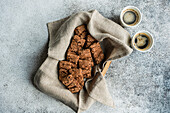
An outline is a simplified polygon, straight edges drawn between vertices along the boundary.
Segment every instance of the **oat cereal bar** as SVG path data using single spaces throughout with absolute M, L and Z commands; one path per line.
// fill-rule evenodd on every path
M 81 25 L 77 27 L 76 26 L 75 33 L 75 34 L 80 35 L 85 31 L 86 31 L 86 26 L 85 25 Z
M 84 60 L 79 60 L 79 67 L 83 69 L 87 69 L 91 68 L 92 63 L 90 62 L 92 61 Z
M 86 48 L 87 48 L 95 42 L 98 41 L 90 35 L 87 35 L 86 44 Z
M 77 64 L 78 60 L 79 60 L 79 56 L 77 55 L 68 53 L 67 56 L 67 60 L 71 62 L 72 63 Z

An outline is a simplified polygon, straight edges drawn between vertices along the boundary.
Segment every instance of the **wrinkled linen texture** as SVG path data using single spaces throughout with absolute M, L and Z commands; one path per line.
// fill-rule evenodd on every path
M 132 50 L 129 46 L 129 40 L 130 36 L 128 32 L 119 25 L 112 21 L 104 17 L 96 10 L 90 11 L 85 11 L 74 14 L 66 18 L 53 22 L 47 23 L 49 34 L 49 41 L 48 56 L 47 58 L 38 70 L 34 78 L 34 83 L 39 90 L 48 95 L 62 102 L 73 109 L 75 112 L 79 113 L 84 111 L 88 109 L 93 103 L 97 101 L 104 104 L 109 106 L 114 107 L 114 103 L 106 85 L 105 78 L 102 76 L 100 67 L 104 66 L 94 66 L 94 76 L 86 81 L 83 89 L 77 94 L 73 94 L 59 81 L 58 76 L 58 62 L 65 59 L 65 53 L 68 47 L 72 37 L 74 33 L 74 29 L 79 25 L 86 24 L 89 32 L 93 37 L 99 41 L 102 47 L 103 51 L 105 55 L 105 60 L 103 64 L 110 60 L 114 60 L 130 54 Z

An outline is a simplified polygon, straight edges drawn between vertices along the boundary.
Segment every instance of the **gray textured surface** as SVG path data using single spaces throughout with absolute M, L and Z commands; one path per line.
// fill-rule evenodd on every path
M 96 9 L 106 17 L 118 22 L 119 15 L 122 8 L 128 5 L 133 5 L 138 7 L 143 13 L 143 19 L 140 25 L 134 29 L 130 28 L 126 29 L 131 33 L 131 37 L 136 32 L 140 30 L 149 30 L 153 35 L 155 40 L 155 44 L 152 50 L 146 53 L 142 53 L 135 51 L 129 56 L 119 60 L 113 61 L 106 75 L 106 77 L 109 89 L 112 96 L 115 101 L 116 106 L 115 110 L 99 103 L 95 103 L 87 112 L 104 113 L 166 113 L 170 112 L 170 0 L 156 0 L 152 1 L 146 0 L 137 0 L 133 1 L 127 0 L 126 2 L 123 0 L 92 0 L 94 1 L 86 0 L 87 1 L 68 0 L 60 1 L 50 0 L 50 2 L 45 2 L 45 0 L 29 0 L 25 1 L 21 0 L 1 0 L 0 3 L 0 77 L 0 113 L 24 113 L 22 112 L 31 113 L 33 112 L 40 113 L 48 112 L 53 113 L 69 113 L 73 112 L 70 108 L 37 90 L 32 84 L 32 78 L 36 71 L 44 60 L 46 58 L 48 35 L 46 23 L 63 18 L 79 11 L 86 10 Z

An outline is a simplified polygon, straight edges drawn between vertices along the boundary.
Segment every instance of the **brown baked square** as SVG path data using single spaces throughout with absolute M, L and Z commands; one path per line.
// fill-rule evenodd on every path
M 60 61 L 59 63 L 59 67 L 60 69 L 64 69 L 68 70 L 72 68 L 77 68 L 77 65 L 72 63 L 68 61 Z
M 96 63 L 97 64 L 98 64 L 104 59 L 104 55 L 101 47 L 98 41 L 97 43 L 95 43 L 90 46 L 91 52 Z
M 84 80 L 83 75 L 75 78 L 79 84 L 83 87 L 84 85 Z
M 72 54 L 76 55 L 76 52 L 74 51 L 70 48 L 68 48 L 67 53 L 68 54 Z
M 85 31 L 80 35 L 81 40 L 82 39 L 85 39 L 88 33 Z
M 75 34 L 80 35 L 85 31 L 86 31 L 86 26 L 85 25 L 81 25 L 77 27 L 76 26 L 75 33 Z
M 78 77 L 82 75 L 82 69 L 81 68 L 77 69 L 79 68 L 73 68 L 69 70 L 69 74 L 70 72 L 72 74 L 74 78 Z
M 67 56 L 67 60 L 75 64 L 77 64 L 78 60 L 79 60 L 79 56 L 77 55 L 68 53 Z
M 71 88 L 79 85 L 78 81 L 74 79 L 73 78 L 73 82 L 67 87 L 70 88 Z
M 73 40 L 70 45 L 69 50 L 70 51 L 75 52 L 75 54 L 78 50 L 78 46 L 77 42 Z
M 59 76 L 63 77 L 62 78 L 68 75 L 68 70 L 60 68 L 59 71 Z
M 70 69 L 69 71 L 72 75 L 78 82 L 79 84 L 83 86 L 84 84 L 84 80 L 82 72 L 82 69 L 81 68 L 77 69 L 78 68 L 72 68 L 74 69 Z
M 79 67 L 83 69 L 87 69 L 91 68 L 92 63 L 90 62 L 92 61 L 84 60 L 79 60 Z
M 59 64 L 59 68 L 62 69 L 60 68 L 68 70 L 71 69 L 72 65 L 73 64 L 67 61 L 60 61 Z
M 96 65 L 97 64 L 98 64 L 104 59 L 104 55 L 102 51 L 98 56 L 99 57 L 95 58 Z
M 100 43 L 98 42 L 94 43 L 90 46 L 91 49 L 100 47 Z M 94 50 L 94 52 L 95 52 L 95 51 Z
M 95 42 L 98 41 L 90 35 L 87 35 L 86 44 L 86 48 L 87 48 Z
M 85 49 L 81 51 L 80 51 L 79 55 L 80 59 L 86 59 L 92 57 L 91 54 L 90 49 Z
M 66 86 L 70 85 L 73 81 L 74 79 L 72 75 L 69 75 L 67 76 L 62 79 L 61 78 L 62 83 Z
M 91 68 L 87 69 L 82 69 L 82 73 L 84 78 L 91 78 Z
M 85 43 L 86 40 L 81 38 L 77 35 L 74 35 L 73 37 L 73 41 L 77 42 L 77 45 L 81 47 L 83 47 Z
M 84 49 L 83 51 L 82 49 L 80 53 L 79 51 L 79 59 L 91 61 L 93 67 L 94 65 L 92 57 L 90 50 L 91 49 Z

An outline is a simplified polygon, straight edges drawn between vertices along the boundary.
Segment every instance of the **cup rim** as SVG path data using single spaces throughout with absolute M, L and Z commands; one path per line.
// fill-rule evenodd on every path
M 126 6 L 126 8 L 125 6 L 121 12 L 120 17 L 121 22 L 124 27 L 135 27 L 141 23 L 142 17 L 142 13 L 141 12 L 137 7 L 133 6 Z M 131 9 L 129 8 L 135 9 L 139 15 L 140 16 L 139 21 L 136 25 L 130 26 L 125 23 L 122 18 L 123 18 L 123 11 L 127 10 L 125 9 Z
M 146 52 L 151 50 L 154 44 L 154 40 L 153 35 L 148 31 L 143 30 L 136 32 L 133 36 L 131 40 L 131 44 L 132 48 L 138 51 L 142 52 Z M 136 35 L 140 33 L 145 33 L 149 35 L 152 41 L 151 45 L 148 49 L 143 51 L 138 49 L 133 45 L 133 41 Z

